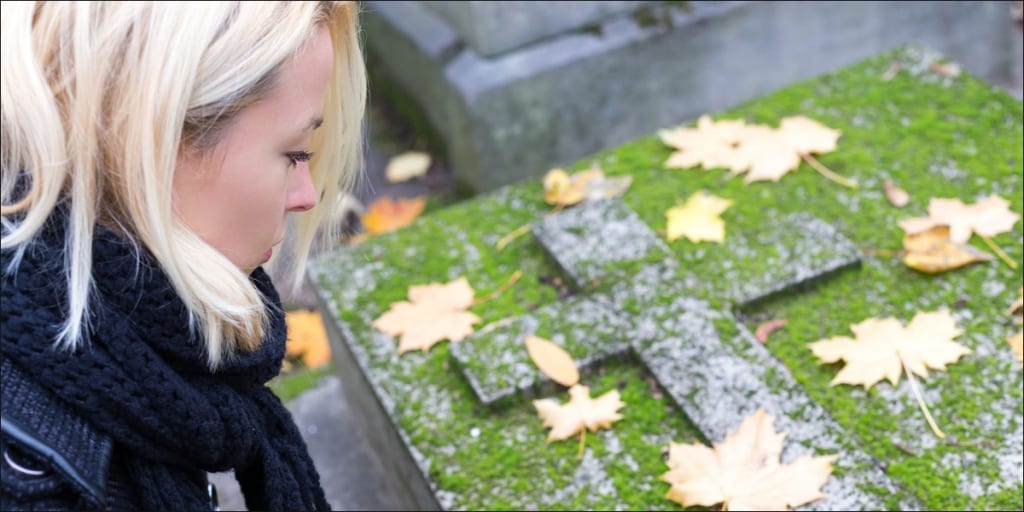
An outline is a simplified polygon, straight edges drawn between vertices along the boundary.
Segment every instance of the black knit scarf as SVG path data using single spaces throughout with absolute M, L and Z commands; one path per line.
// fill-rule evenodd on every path
M 105 228 L 98 228 L 94 244 L 94 292 L 90 300 L 90 322 L 86 344 L 72 353 L 51 348 L 66 311 L 66 278 L 63 269 L 63 223 L 55 218 L 26 251 L 16 273 L 3 275 L 2 300 L 2 353 L 104 433 L 112 437 L 145 509 L 186 510 L 206 503 L 205 491 L 189 478 L 197 469 L 212 472 L 234 469 L 248 508 L 263 510 L 329 510 L 315 467 L 288 411 L 265 384 L 279 372 L 285 348 L 286 328 L 279 298 L 267 274 L 259 268 L 250 277 L 264 296 L 273 320 L 262 344 L 255 352 L 235 355 L 213 372 L 208 369 L 200 336 L 190 333 L 187 310 L 164 275 L 142 249 L 140 263 L 131 245 Z M 11 251 L 2 252 L 3 270 L 12 261 Z

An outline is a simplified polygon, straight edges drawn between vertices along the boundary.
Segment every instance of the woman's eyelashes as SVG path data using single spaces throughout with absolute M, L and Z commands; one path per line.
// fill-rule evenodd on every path
M 289 160 L 290 166 L 294 166 L 301 162 L 305 162 L 311 159 L 314 153 L 303 151 L 294 152 L 286 153 L 285 155 Z

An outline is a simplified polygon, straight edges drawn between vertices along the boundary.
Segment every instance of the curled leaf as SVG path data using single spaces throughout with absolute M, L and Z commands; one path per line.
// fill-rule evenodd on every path
M 967 265 L 972 263 L 991 260 L 991 256 L 968 245 L 961 243 L 955 243 L 949 240 L 950 227 L 943 225 L 938 225 L 921 232 L 905 235 L 903 241 L 904 248 L 906 252 L 903 261 L 907 266 L 916 270 L 927 273 L 940 273 Z
M 771 333 L 782 328 L 786 325 L 787 321 L 783 319 L 776 319 L 774 320 L 770 320 L 762 323 L 755 329 L 755 336 L 757 340 L 763 344 L 766 342 Z
M 556 168 L 549 171 L 543 179 L 544 199 L 546 203 L 558 206 L 571 206 L 581 202 L 586 202 L 615 197 L 621 195 L 628 189 L 632 182 L 632 176 L 606 177 L 600 169 L 587 169 L 570 175 L 562 169 Z
M 891 204 L 897 207 L 903 207 L 909 202 L 910 196 L 906 191 L 898 187 L 891 181 L 886 181 L 884 185 L 885 194 Z

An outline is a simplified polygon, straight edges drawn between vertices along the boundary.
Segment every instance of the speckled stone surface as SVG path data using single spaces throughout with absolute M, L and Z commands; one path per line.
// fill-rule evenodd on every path
M 867 253 L 857 265 L 858 248 L 887 251 L 900 246 L 899 220 L 924 214 L 930 197 L 959 197 L 970 202 L 995 192 L 1021 211 L 1021 113 L 1018 101 L 995 94 L 969 77 L 949 78 L 930 71 L 934 55 L 914 48 L 875 59 L 852 71 L 793 86 L 761 102 L 715 116 L 772 122 L 798 111 L 843 130 L 841 148 L 822 162 L 861 184 L 856 191 L 833 184 L 805 167 L 777 183 L 746 185 L 720 170 L 669 172 L 660 166 L 671 152 L 653 136 L 574 166 L 601 165 L 608 175 L 633 175 L 635 184 L 622 200 L 579 206 L 551 215 L 538 180 L 507 188 L 426 215 L 407 228 L 318 258 L 309 269 L 330 335 L 336 369 L 368 447 L 382 460 L 403 509 L 678 509 L 658 475 L 667 469 L 660 455 L 669 442 L 719 442 L 747 413 L 764 406 L 786 434 L 783 462 L 805 453 L 841 454 L 824 491 L 829 497 L 804 508 L 970 509 L 1019 508 L 1024 468 L 1022 373 L 1004 338 L 1018 328 L 1002 313 L 1016 295 L 1021 273 L 994 260 L 937 276 L 916 274 L 896 257 Z M 850 325 L 871 317 L 894 317 L 905 323 L 917 312 L 949 308 L 972 354 L 919 382 L 923 398 L 947 437 L 932 435 L 906 379 L 873 387 L 829 386 L 838 365 L 821 365 L 805 345 L 818 339 L 850 335 Z M 581 382 L 597 393 L 619 388 L 627 404 L 614 428 L 587 434 L 580 459 L 576 439 L 550 443 L 529 399 L 541 397 L 565 401 L 565 389 L 547 381 L 531 366 L 521 340 L 525 333 L 547 338 L 564 347 L 581 367 Z M 484 302 L 471 309 L 483 319 L 474 337 L 399 355 L 395 338 L 376 331 L 371 324 L 413 285 L 452 280 L 465 275 Z M 736 201 L 723 215 L 728 230 L 725 243 L 660 242 L 665 208 L 702 188 Z M 1016 262 L 1023 263 L 1020 224 L 994 239 Z M 886 201 L 882 184 L 893 179 L 912 194 L 912 203 L 899 210 Z M 750 332 L 767 319 L 786 319 L 789 323 L 761 346 Z M 535 236 L 522 236 L 500 252 L 494 243 L 526 223 L 536 223 Z M 501 288 L 515 271 L 524 276 L 513 287 Z
M 735 321 L 730 314 L 711 310 L 705 302 L 689 297 L 686 283 L 658 278 L 659 271 L 673 266 L 664 243 L 619 200 L 607 200 L 580 206 L 545 219 L 533 230 L 536 237 L 570 279 L 585 290 L 593 281 L 616 281 L 608 293 L 579 297 L 550 305 L 450 348 L 481 401 L 487 404 L 516 392 L 532 391 L 547 381 L 518 345 L 545 322 L 560 335 L 553 341 L 565 347 L 583 369 L 631 350 L 709 441 L 720 442 L 746 417 L 762 407 L 774 418 L 776 430 L 788 433 L 782 462 L 817 453 L 844 453 L 838 463 L 844 477 L 830 479 L 825 492 L 829 498 L 814 502 L 808 509 L 818 510 L 877 509 L 886 506 L 877 496 L 861 490 L 864 485 L 894 491 L 896 486 L 862 450 L 843 438 L 842 430 L 818 404 L 814 403 L 784 369 L 747 331 L 727 345 L 712 321 Z M 782 247 L 776 263 L 786 266 L 746 281 L 726 291 L 748 303 L 807 281 L 821 278 L 859 261 L 852 243 L 824 222 L 809 215 L 792 216 L 773 228 L 800 232 L 792 247 Z M 654 263 L 650 268 L 640 267 L 630 276 L 614 270 L 636 260 Z M 630 314 L 625 305 L 631 301 L 669 306 L 649 306 Z M 499 358 L 482 356 L 476 345 L 487 344 L 486 356 L 501 354 Z M 759 234 L 764 239 L 781 239 L 771 230 Z M 569 343 L 566 339 L 585 337 L 589 343 Z M 737 355 L 737 349 L 748 353 L 749 360 Z M 904 503 L 905 507 L 914 508 L 917 503 Z

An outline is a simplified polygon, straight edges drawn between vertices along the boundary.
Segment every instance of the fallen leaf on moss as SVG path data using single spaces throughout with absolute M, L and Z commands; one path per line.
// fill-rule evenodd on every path
M 846 364 L 829 384 L 833 386 L 840 384 L 863 385 L 866 390 L 884 378 L 894 385 L 898 384 L 901 371 L 901 360 L 908 370 L 923 378 L 927 377 L 927 367 L 940 371 L 972 351 L 952 340 L 962 333 L 947 309 L 934 312 L 919 312 L 905 328 L 896 318 L 869 318 L 850 327 L 856 338 L 838 337 L 811 342 L 808 346 L 821 363 L 834 363 L 841 360 Z
M 803 456 L 787 464 L 781 464 L 780 460 L 785 434 L 775 432 L 772 418 L 762 408 L 744 419 L 736 430 L 711 448 L 698 443 L 688 444 L 670 443 L 667 464 L 670 469 L 659 478 L 671 485 L 666 497 L 686 507 L 697 505 L 707 507 L 722 503 L 721 510 L 783 510 L 809 503 L 825 496 L 820 490 L 832 473 L 832 463 L 838 455 L 820 456 Z
M 544 425 L 552 429 L 548 436 L 548 441 L 564 440 L 587 429 L 591 431 L 596 431 L 600 428 L 610 428 L 612 423 L 623 417 L 617 411 L 626 405 L 620 399 L 618 390 L 611 390 L 596 398 L 590 398 L 589 387 L 577 384 L 569 388 L 570 401 L 564 405 L 550 398 L 532 401 Z
M 436 283 L 408 287 L 408 300 L 392 303 L 390 309 L 375 320 L 372 325 L 379 330 L 393 336 L 400 336 L 398 350 L 399 354 L 416 349 L 420 349 L 426 352 L 435 344 L 445 339 L 455 343 L 474 333 L 473 324 L 480 322 L 480 318 L 466 310 L 473 304 L 474 292 L 465 277 L 460 278 L 446 284 Z
M 902 207 L 909 203 L 910 196 L 906 191 L 898 187 L 891 181 L 886 181 L 884 185 L 884 189 L 886 197 L 893 206 Z
M 528 353 L 531 359 L 541 372 L 556 382 L 567 387 L 571 387 L 579 382 L 580 376 L 572 357 L 563 349 L 549 340 L 533 336 L 526 336 L 525 342 Z
M 699 165 L 707 169 L 719 167 L 728 169 L 734 174 L 746 174 L 745 181 L 750 182 L 762 180 L 778 181 L 783 176 L 799 167 L 801 160 L 807 160 L 812 167 L 827 178 L 849 187 L 856 187 L 856 183 L 837 175 L 815 160 L 811 155 L 835 151 L 841 132 L 804 116 L 792 116 L 782 119 L 778 129 L 764 125 L 746 124 L 741 120 L 724 120 L 716 122 L 705 115 L 700 117 L 695 128 L 680 127 L 657 132 L 662 142 L 676 150 L 666 161 L 664 165 L 669 168 L 691 168 Z
M 918 233 L 937 225 L 948 225 L 950 229 L 950 240 L 956 243 L 966 243 L 974 232 L 983 237 L 989 237 L 1010 231 L 1021 216 L 1009 210 L 1009 202 L 996 195 L 992 195 L 973 204 L 967 205 L 957 198 L 932 198 L 929 203 L 927 217 L 913 218 L 902 221 L 898 224 L 908 234 Z
M 658 135 L 662 142 L 676 150 L 663 164 L 668 168 L 691 168 L 699 165 L 706 169 L 722 167 L 739 172 L 748 166 L 741 161 L 733 146 L 738 143 L 744 132 L 745 124 L 744 120 L 727 120 L 713 121 L 709 115 L 701 115 L 695 128 L 681 127 L 659 131 Z
M 684 236 L 694 242 L 708 241 L 717 242 L 723 242 L 725 235 L 725 224 L 719 215 L 732 205 L 733 201 L 717 197 L 702 191 L 692 195 L 685 204 L 673 207 L 666 211 L 667 223 L 667 240 L 672 241 Z
M 306 368 L 316 368 L 329 364 L 331 357 L 331 353 L 325 330 L 320 313 L 316 311 L 295 310 L 286 312 L 287 337 L 286 352 L 287 357 L 301 357 Z
M 622 176 L 606 177 L 600 169 L 587 169 L 570 175 L 562 169 L 556 168 L 549 171 L 543 179 L 544 198 L 546 203 L 558 206 L 571 206 L 579 203 L 620 196 L 628 189 L 632 181 L 632 176 Z
M 774 332 L 782 328 L 786 325 L 787 321 L 783 319 L 777 319 L 764 322 L 757 326 L 755 333 L 756 338 L 761 344 L 765 343 L 770 335 Z
M 1007 341 L 1010 345 L 1013 352 L 1020 363 L 1024 364 L 1024 330 L 1013 335 L 1007 336 Z
M 905 235 L 903 241 L 904 248 L 906 252 L 902 261 L 909 267 L 925 273 L 940 273 L 967 265 L 972 263 L 992 260 L 991 256 L 967 244 L 951 242 L 949 238 L 950 232 L 949 226 L 937 225 L 920 232 Z
M 385 172 L 386 178 L 390 183 L 404 182 L 416 177 L 423 176 L 427 171 L 431 163 L 431 158 L 429 154 L 423 152 L 409 151 L 393 157 L 388 163 Z
M 1011 305 L 1006 312 L 1007 315 L 1024 314 L 1024 288 L 1021 288 L 1018 293 L 1018 297 Z
M 1019 362 L 1024 366 L 1024 331 L 1006 337 L 1006 339 Z M 1024 288 L 1021 288 L 1018 293 L 1018 298 L 1011 304 L 1006 313 L 1009 315 L 1016 315 L 1016 324 L 1024 324 Z
M 411 224 L 423 211 L 426 203 L 426 197 L 404 198 L 394 200 L 388 196 L 384 196 L 369 205 L 362 219 L 363 227 L 370 236 L 394 230 Z
M 954 78 L 960 75 L 961 69 L 959 65 L 953 62 L 947 62 L 943 63 L 937 62 L 933 62 L 929 67 L 930 70 L 948 78 Z

